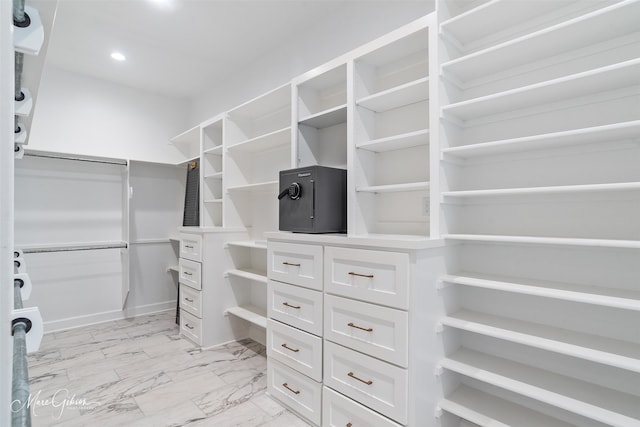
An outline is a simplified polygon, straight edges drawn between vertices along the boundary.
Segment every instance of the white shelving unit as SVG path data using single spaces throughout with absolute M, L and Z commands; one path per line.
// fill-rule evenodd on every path
M 365 235 L 376 234 L 421 236 L 427 238 L 430 234 L 428 209 L 430 176 L 429 111 L 430 82 L 429 77 L 429 29 L 425 24 L 408 32 L 394 34 L 386 44 L 370 49 L 354 59 L 353 127 L 353 163 L 350 167 L 354 187 L 351 191 L 348 228 L 351 235 Z
M 634 385 L 640 380 L 640 336 L 630 331 L 637 322 L 640 299 L 638 258 L 640 254 L 640 169 L 636 168 L 640 157 L 640 65 L 637 18 L 640 12 L 639 1 L 599 2 L 561 1 L 455 1 L 438 1 L 440 80 L 439 84 L 440 124 L 436 132 L 441 148 L 440 198 L 441 236 L 451 245 L 451 258 L 441 284 L 445 315 L 441 318 L 444 350 L 443 375 L 442 426 L 449 427 L 471 422 L 481 425 L 640 425 L 638 407 L 640 392 Z
M 186 164 L 200 157 L 200 126 L 196 126 L 174 137 L 169 142 L 176 147 L 180 154 L 180 160 L 176 163 L 180 165 Z
M 300 167 L 318 165 L 342 168 L 346 168 L 347 162 L 347 118 L 348 114 L 347 97 L 347 65 L 343 63 L 337 66 L 332 64 L 309 73 L 293 81 L 296 106 L 293 117 L 296 124 L 296 141 L 295 145 L 296 153 L 295 163 Z
M 201 125 L 202 156 L 201 169 L 202 182 L 201 186 L 202 190 L 202 199 L 201 212 L 202 224 L 206 227 L 219 227 L 223 225 L 223 161 L 222 157 L 224 121 L 222 117 L 217 117 Z

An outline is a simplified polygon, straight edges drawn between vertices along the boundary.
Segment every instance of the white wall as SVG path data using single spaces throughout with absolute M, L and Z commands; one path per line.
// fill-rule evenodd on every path
M 47 65 L 43 74 L 33 121 L 28 149 L 159 162 L 174 163 L 180 155 L 169 143 L 169 139 L 187 129 L 188 100 L 159 95 L 74 73 Z
M 193 101 L 190 122 L 194 125 L 209 118 L 269 91 L 288 82 L 293 78 L 429 13 L 435 9 L 434 1 L 428 0 L 409 1 L 397 0 L 391 1 L 379 0 L 369 1 L 359 0 L 348 2 L 327 19 L 319 22 L 305 33 L 291 39 L 285 44 L 275 47 L 250 63 L 243 69 L 234 71 L 224 80 L 212 83 L 210 87 L 203 88 L 202 95 Z

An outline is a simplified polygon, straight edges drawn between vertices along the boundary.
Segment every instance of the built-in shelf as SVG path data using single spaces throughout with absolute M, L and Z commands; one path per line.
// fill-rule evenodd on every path
M 545 237 L 523 236 L 497 235 L 463 234 L 443 234 L 442 238 L 448 240 L 473 241 L 486 242 L 509 243 L 555 245 L 582 246 L 640 249 L 640 241 L 636 240 L 623 240 L 601 239 L 578 238 Z
M 249 240 L 247 241 L 234 241 L 226 243 L 230 246 L 243 247 L 254 249 L 266 250 L 267 248 L 267 244 L 266 240 Z
M 444 74 L 453 76 L 463 82 L 469 82 L 485 76 L 498 75 L 502 71 L 533 62 L 569 51 L 597 44 L 607 40 L 633 33 L 637 30 L 637 17 L 640 13 L 640 2 L 624 1 L 563 22 L 495 45 L 452 60 L 443 64 L 441 68 Z
M 223 199 L 206 199 L 205 198 L 204 203 L 208 203 L 212 204 L 217 203 L 222 203 L 223 201 Z
M 461 384 L 454 392 L 438 403 L 441 409 L 481 427 L 509 427 L 513 426 L 524 427 L 574 427 L 573 423 L 569 424 L 546 415 L 470 387 Z
M 638 84 L 638 75 L 640 75 L 640 59 L 635 59 L 563 77 L 460 102 L 450 104 L 442 108 L 443 116 L 448 117 L 454 117 L 461 120 L 467 120 L 540 105 L 577 97 L 590 93 L 597 93 L 630 87 Z
M 640 344 L 637 344 L 569 330 L 558 327 L 543 325 L 466 310 L 462 310 L 441 319 L 443 325 L 453 328 L 509 341 L 553 352 L 583 359 L 640 373 Z
M 222 155 L 223 146 L 221 145 L 220 145 L 204 150 L 203 151 L 204 154 L 215 155 Z
M 356 145 L 357 148 L 375 152 L 383 152 L 425 145 L 429 143 L 429 129 L 423 129 L 416 131 L 410 132 L 377 139 L 361 143 Z
M 363 98 L 356 101 L 357 105 L 376 112 L 382 112 L 403 106 L 426 100 L 429 96 L 429 92 L 428 77 L 424 77 L 369 96 Z
M 190 129 L 170 139 L 170 142 L 175 145 L 190 145 L 195 143 L 199 143 L 200 137 L 200 126 L 195 126 Z
M 461 349 L 441 362 L 442 367 L 448 370 L 482 382 L 594 420 L 604 424 L 629 427 L 640 426 L 640 410 L 638 397 L 594 384 L 518 363 L 505 359 L 466 349 Z
M 429 181 L 424 181 L 426 182 L 422 182 L 399 184 L 382 185 L 374 186 L 361 186 L 355 188 L 357 192 L 384 193 L 397 192 L 418 191 L 425 190 L 429 189 Z
M 626 140 L 637 140 L 640 133 L 640 119 L 635 121 L 623 122 L 599 126 L 530 136 L 485 142 L 476 144 L 447 148 L 441 150 L 447 160 L 447 156 L 463 159 L 470 159 L 479 157 L 522 152 L 526 151 L 551 149 L 577 145 L 584 145 L 601 142 L 609 143 L 613 141 Z
M 231 276 L 239 277 L 266 284 L 267 282 L 267 278 L 266 273 L 255 270 L 243 269 L 245 270 L 236 269 L 232 269 L 234 270 L 229 270 L 225 273 Z
M 218 173 L 209 174 L 204 177 L 206 179 L 222 179 L 223 175 L 223 173 L 221 172 L 216 172 Z
M 299 124 L 306 125 L 320 129 L 330 127 L 347 121 L 347 106 L 345 104 L 328 109 L 306 117 L 299 120 Z
M 444 275 L 439 279 L 445 283 L 474 287 L 513 293 L 543 297 L 622 309 L 640 311 L 640 290 L 632 290 L 590 286 L 567 283 L 536 280 L 529 280 L 518 278 L 511 278 L 474 273 L 461 272 L 455 275 Z
M 283 146 L 290 143 L 291 126 L 289 126 L 242 142 L 227 147 L 230 152 L 238 151 L 247 152 L 258 152 L 268 150 L 274 148 Z
M 172 265 L 167 268 L 167 271 L 172 272 L 178 273 L 179 271 L 179 266 L 177 265 Z
M 190 163 L 194 161 L 199 160 L 200 156 L 198 155 L 194 155 L 196 156 L 192 156 L 181 161 L 176 163 L 177 166 L 182 166 L 187 165 Z
M 277 189 L 278 181 L 269 181 L 267 182 L 258 183 L 252 184 L 244 185 L 229 187 L 227 187 L 227 191 L 234 192 L 248 191 L 246 192 L 254 191 L 269 191 Z
M 558 186 L 542 187 L 518 188 L 495 189 L 481 190 L 455 191 L 443 192 L 442 196 L 445 203 L 448 199 L 471 198 L 481 197 L 504 196 L 533 195 L 540 194 L 558 194 L 592 192 L 606 192 L 617 191 L 640 190 L 640 182 L 625 182 L 624 183 L 594 184 Z
M 261 328 L 266 328 L 266 319 L 267 319 L 265 310 L 254 306 L 244 306 L 242 307 L 231 307 L 226 310 L 227 313 L 233 315 Z

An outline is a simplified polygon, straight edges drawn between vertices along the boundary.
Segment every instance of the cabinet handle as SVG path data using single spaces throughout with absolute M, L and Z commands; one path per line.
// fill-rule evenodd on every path
M 294 266 L 299 267 L 302 265 L 298 263 L 291 263 L 284 261 L 286 262 L 282 262 L 283 265 Z
M 357 377 L 353 372 L 349 372 L 348 375 L 348 376 L 361 382 L 368 385 L 372 385 L 373 383 L 374 382 L 370 380 L 366 381 L 362 379 Z
M 354 328 L 362 330 L 368 332 L 372 332 L 373 330 L 373 328 L 365 328 L 355 325 L 355 324 L 351 322 L 347 324 L 349 325 L 347 326 Z
M 284 342 L 281 346 L 293 352 L 298 352 L 301 350 L 297 349 L 294 349 L 290 347 L 285 343 Z
M 300 306 L 296 306 L 292 305 L 287 302 L 283 302 L 282 305 L 284 305 L 288 307 L 296 309 L 300 309 L 302 307 Z
M 189 329 L 193 330 L 194 328 L 194 327 L 190 325 L 187 323 L 186 322 L 185 327 L 187 327 Z
M 190 298 L 185 297 L 185 300 L 192 303 L 193 301 L 194 303 L 194 300 Z
M 374 275 L 372 274 L 363 274 L 352 272 L 348 272 L 348 275 L 363 277 L 368 278 L 374 278 Z
M 191 249 L 195 248 L 191 245 L 185 245 L 185 248 Z
M 288 386 L 288 383 L 283 383 L 282 386 L 286 388 L 288 390 L 297 395 L 298 394 L 300 394 L 300 391 L 298 390 L 294 390 Z
M 190 276 L 194 275 L 191 273 L 186 271 L 182 272 L 184 273 L 184 275 Z

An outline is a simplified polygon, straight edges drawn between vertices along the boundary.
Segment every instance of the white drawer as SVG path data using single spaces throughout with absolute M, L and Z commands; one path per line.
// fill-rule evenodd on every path
M 404 309 L 408 309 L 409 285 L 409 255 L 404 253 L 377 251 L 331 247 L 325 247 L 325 291 L 331 293 L 378 304 Z
M 317 381 L 322 381 L 322 340 L 321 338 L 291 327 L 269 318 L 267 325 L 267 351 L 268 357 L 277 360 Z
M 396 423 L 385 417 L 326 387 L 323 387 L 323 408 L 322 413 L 323 425 L 327 427 L 343 427 L 347 426 L 354 427 L 401 427 L 401 425 Z
M 201 235 L 195 234 L 184 234 L 184 233 L 180 235 L 180 257 L 194 261 L 202 262 L 202 239 Z
M 338 391 L 370 408 L 387 416 L 402 424 L 407 424 L 408 374 L 406 370 L 325 340 L 324 345 L 324 384 Z
M 408 367 L 408 314 L 404 311 L 370 304 L 330 295 L 325 295 L 324 304 L 324 338 L 370 355 L 404 367 Z
M 183 310 L 185 310 L 197 317 L 202 319 L 202 307 L 201 292 L 183 284 L 180 284 L 180 296 L 179 307 Z
M 268 276 L 270 279 L 302 286 L 313 289 L 322 290 L 322 272 L 323 268 L 322 253 L 322 246 L 276 242 L 269 241 L 268 244 Z
M 186 259 L 180 258 L 179 261 L 179 283 L 186 285 L 199 290 L 201 289 L 201 263 L 192 261 Z
M 201 319 L 198 318 L 183 310 L 180 310 L 180 333 L 198 345 L 202 345 L 201 334 Z
M 271 280 L 268 281 L 267 304 L 268 317 L 275 319 L 287 324 L 319 336 L 322 335 L 322 320 L 323 312 L 322 293 L 320 292 L 291 285 L 281 283 Z
M 315 381 L 273 360 L 268 359 L 267 367 L 268 389 L 269 394 L 277 399 L 316 425 L 321 425 L 321 412 L 322 384 Z

